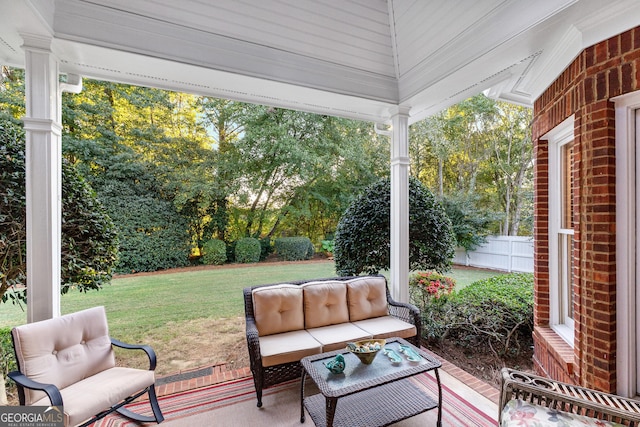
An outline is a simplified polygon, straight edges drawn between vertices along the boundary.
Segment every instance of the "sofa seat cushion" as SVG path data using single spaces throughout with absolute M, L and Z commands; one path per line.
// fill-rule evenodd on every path
M 322 351 L 324 352 L 336 350 L 345 348 L 347 343 L 359 340 L 372 338 L 371 334 L 359 328 L 351 323 L 344 323 L 340 324 L 310 329 L 308 331 L 314 338 L 322 344 Z
M 304 294 L 304 306 L 305 328 L 308 329 L 348 322 L 349 316 L 347 301 L 347 290 L 344 282 L 340 281 L 322 281 L 305 283 L 301 286 Z
M 416 327 L 412 324 L 403 321 L 395 317 L 389 315 L 353 322 L 353 324 L 372 335 L 373 338 L 378 338 L 380 339 L 393 337 L 410 338 L 416 335 Z
M 298 361 L 307 356 L 317 354 L 322 352 L 322 345 L 310 334 L 304 330 L 299 330 L 260 337 L 259 343 L 263 367 L 273 366 Z
M 523 401 L 518 399 L 508 401 L 502 411 L 502 418 L 501 427 L 509 427 L 513 426 L 524 427 L 555 426 L 605 427 L 622 427 L 622 424 L 600 420 L 577 414 L 564 412 Z
M 381 276 L 374 276 L 372 277 L 364 277 L 353 279 L 346 282 L 349 314 L 349 320 L 352 322 L 377 317 L 389 315 L 386 288 L 386 279 Z
M 303 296 L 302 290 L 299 286 L 288 284 L 277 285 L 257 288 L 252 291 L 252 295 L 255 321 L 259 336 L 263 336 L 304 329 Z
M 154 384 L 155 376 L 153 371 L 120 367 L 113 367 L 86 378 L 60 390 L 63 401 L 63 407 L 65 415 L 65 426 L 73 426 L 77 425 L 130 396 Z M 33 403 L 34 406 L 50 406 L 50 400 L 46 397 Z

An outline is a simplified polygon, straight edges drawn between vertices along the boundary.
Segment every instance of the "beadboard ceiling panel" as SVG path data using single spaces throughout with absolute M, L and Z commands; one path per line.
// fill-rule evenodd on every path
M 394 76 L 389 25 L 386 0 L 365 0 L 361 2 L 346 2 L 339 0 L 272 0 L 266 1 L 244 0 L 220 0 L 213 2 L 193 0 L 135 0 L 107 0 L 99 1 L 85 0 L 97 7 L 114 9 L 125 13 L 148 17 L 160 22 L 170 23 L 205 33 L 213 34 L 315 59 L 392 77 Z

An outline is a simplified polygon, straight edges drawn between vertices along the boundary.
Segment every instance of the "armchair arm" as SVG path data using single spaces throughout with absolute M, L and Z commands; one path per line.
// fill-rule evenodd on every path
M 415 305 L 408 303 L 403 303 L 395 301 L 388 292 L 387 297 L 389 310 L 389 314 L 400 319 L 412 324 L 416 327 L 417 343 L 420 343 L 422 336 L 422 321 L 420 311 Z
M 147 345 L 131 344 L 125 343 L 113 338 L 111 338 L 112 345 L 125 349 L 130 350 L 143 350 L 147 355 L 149 359 L 150 365 L 149 370 L 155 370 L 156 365 L 157 361 L 156 355 L 154 351 L 151 347 Z
M 18 386 L 20 388 L 27 388 L 27 389 L 44 391 L 50 399 L 52 406 L 59 406 L 63 405 L 63 402 L 61 394 L 58 388 L 54 385 L 41 383 L 30 379 L 19 371 L 14 371 L 7 374 Z M 20 397 L 21 406 L 25 404 L 23 391 Z

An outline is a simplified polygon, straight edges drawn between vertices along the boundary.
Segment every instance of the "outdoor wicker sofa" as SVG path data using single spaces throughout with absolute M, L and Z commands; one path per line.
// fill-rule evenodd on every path
M 257 394 L 257 406 L 262 407 L 262 389 L 301 376 L 300 360 L 307 356 L 344 348 L 347 342 L 370 338 L 401 337 L 419 346 L 421 333 L 420 312 L 415 306 L 394 301 L 390 295 L 385 276 L 370 276 L 344 277 L 300 281 L 256 286 L 244 288 L 246 335 L 251 369 Z
M 155 377 L 156 355 L 150 346 L 124 343 L 109 337 L 105 308 L 100 306 L 61 316 L 19 326 L 11 329 L 18 370 L 7 375 L 17 383 L 20 406 L 51 406 L 62 407 L 64 427 L 87 426 L 115 411 L 133 420 L 161 423 L 164 419 L 155 394 Z M 144 351 L 149 359 L 149 370 L 116 366 L 113 346 L 127 349 Z M 131 412 L 123 406 L 147 393 L 153 416 L 145 416 Z
M 533 426 L 553 425 L 574 426 L 595 426 L 599 427 L 616 426 L 627 426 L 636 427 L 640 426 L 640 401 L 626 398 L 573 385 L 548 379 L 536 375 L 505 368 L 502 371 L 502 380 L 499 407 L 499 426 L 504 427 L 528 425 Z

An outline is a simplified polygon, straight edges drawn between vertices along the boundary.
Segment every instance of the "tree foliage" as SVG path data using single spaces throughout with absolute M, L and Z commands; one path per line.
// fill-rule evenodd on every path
M 339 275 L 356 275 L 362 273 L 374 274 L 390 267 L 390 207 L 391 195 L 390 180 L 384 179 L 372 185 L 349 206 L 339 223 L 336 231 L 334 256 L 336 264 L 336 270 Z M 451 223 L 443 208 L 427 188 L 417 180 L 412 178 L 409 183 L 409 265 L 411 270 L 427 270 L 432 269 L 443 271 L 448 269 L 454 255 L 455 241 Z
M 82 292 L 99 289 L 110 281 L 114 265 L 117 260 L 117 238 L 115 226 L 90 187 L 70 163 L 63 161 L 62 169 L 61 292 L 66 293 L 73 287 Z M 10 289 L 26 289 L 26 230 L 25 159 L 24 155 L 25 143 L 23 130 L 4 116 L 0 121 L 0 293 L 4 302 L 11 297 L 15 303 L 26 298 L 25 292 L 6 293 Z
M 530 134 L 531 109 L 492 100 L 483 95 L 478 95 L 453 106 L 444 111 L 412 125 L 410 133 L 410 153 L 412 164 L 411 174 L 445 199 L 455 198 L 471 200 L 475 210 L 488 213 L 491 220 L 486 226 L 486 230 L 479 230 L 479 237 L 487 231 L 507 235 L 532 234 L 531 216 L 533 195 L 532 176 L 532 160 L 533 150 Z M 475 222 L 472 215 L 465 222 Z
M 477 197 L 465 195 L 451 195 L 442 199 L 442 203 L 448 216 L 452 223 L 454 233 L 457 246 L 463 248 L 468 251 L 472 251 L 486 242 L 490 222 L 494 220 L 494 215 L 478 208 Z

